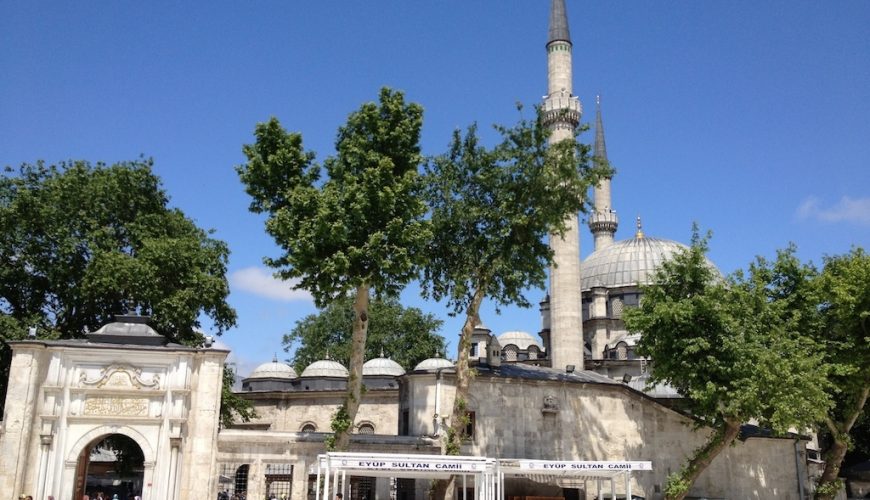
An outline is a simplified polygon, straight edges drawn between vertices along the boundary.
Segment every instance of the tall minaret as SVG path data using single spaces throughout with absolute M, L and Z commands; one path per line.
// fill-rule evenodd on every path
M 618 226 L 618 217 L 612 208 L 611 193 L 611 177 L 602 179 L 594 190 L 594 211 L 589 217 L 589 227 L 594 237 L 594 249 L 598 250 L 613 244 L 614 236 Z M 607 157 L 600 101 L 600 96 L 596 96 L 596 134 L 594 148 L 594 157 L 606 162 Z
M 555 235 L 550 235 L 550 246 L 554 253 L 554 263 L 550 271 L 550 340 L 547 353 L 553 368 L 563 370 L 570 364 L 577 370 L 583 370 L 584 348 L 582 326 L 581 295 L 580 250 L 578 214 L 573 214 L 567 222 L 568 229 L 562 237 Z M 580 120 L 582 109 L 579 99 L 572 95 L 572 48 L 564 0 L 552 0 L 551 6 L 548 41 L 546 45 L 548 57 L 548 94 L 544 99 L 543 106 L 544 120 L 552 130 L 551 143 L 574 137 L 574 132 Z

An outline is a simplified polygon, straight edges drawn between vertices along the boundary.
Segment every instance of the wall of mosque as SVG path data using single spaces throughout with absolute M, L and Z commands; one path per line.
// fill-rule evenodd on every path
M 316 392 L 291 392 L 241 393 L 246 398 L 251 400 L 257 413 L 257 418 L 252 420 L 251 424 L 270 424 L 269 430 L 287 432 L 301 432 L 305 426 L 313 425 L 316 432 L 329 432 L 332 416 L 345 399 L 344 391 L 318 391 Z M 382 389 L 365 391 L 357 416 L 356 424 L 370 424 L 376 434 L 396 434 L 398 430 L 399 416 L 398 389 Z
M 706 431 L 692 432 L 692 420 L 620 385 L 602 385 L 491 377 L 483 375 L 474 379 L 468 409 L 474 413 L 474 434 L 463 453 L 496 457 L 565 460 L 648 460 L 653 462 L 653 472 L 634 474 L 633 494 L 659 499 L 668 474 L 679 469 L 684 458 L 704 442 Z M 725 451 L 701 477 L 692 491 L 692 495 L 729 498 L 799 498 L 794 444 L 793 440 L 751 438 Z M 433 413 L 432 381 L 417 377 L 410 381 L 409 393 L 416 396 L 415 410 L 420 416 Z M 442 404 L 452 405 L 452 391 L 445 390 L 441 392 Z M 587 486 L 587 499 L 595 496 L 594 485 L 591 480 Z M 428 409 L 423 408 L 422 400 L 430 395 Z

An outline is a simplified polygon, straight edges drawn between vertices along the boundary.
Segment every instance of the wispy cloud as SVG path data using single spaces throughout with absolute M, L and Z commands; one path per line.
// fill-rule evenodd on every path
M 231 273 L 229 278 L 231 287 L 234 291 L 239 290 L 270 299 L 284 301 L 311 301 L 313 297 L 306 291 L 293 289 L 294 282 L 276 279 L 268 270 L 260 267 L 246 267 Z
M 838 203 L 830 206 L 824 206 L 819 198 L 811 196 L 803 201 L 797 209 L 796 214 L 798 219 L 803 220 L 812 219 L 824 222 L 829 222 L 833 223 L 840 222 L 854 223 L 864 225 L 870 225 L 870 197 L 858 198 L 852 198 L 848 196 L 843 196 Z

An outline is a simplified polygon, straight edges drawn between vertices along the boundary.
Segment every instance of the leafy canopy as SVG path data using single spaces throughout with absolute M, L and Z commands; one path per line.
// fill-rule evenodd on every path
M 723 279 L 706 259 L 707 239 L 699 236 L 696 229 L 691 247 L 662 264 L 651 285 L 642 288 L 643 296 L 639 307 L 626 312 L 625 319 L 628 330 L 642 332 L 637 352 L 653 359 L 651 366 L 651 383 L 663 382 L 672 385 L 685 399 L 688 408 L 700 424 L 717 428 L 729 421 L 744 422 L 755 419 L 779 432 L 785 432 L 791 426 L 805 426 L 819 420 L 831 402 L 826 394 L 826 370 L 813 342 L 804 335 L 804 328 L 818 321 L 810 285 L 814 270 L 795 259 L 793 248 L 779 252 L 775 263 L 758 258 L 746 274 L 740 273 Z
M 421 187 L 417 169 L 422 160 L 419 147 L 422 109 L 418 104 L 406 104 L 402 93 L 385 88 L 380 91 L 380 103 L 367 103 L 350 115 L 346 124 L 339 129 L 335 155 L 326 159 L 322 167 L 315 162 L 315 153 L 304 150 L 300 133 L 287 133 L 276 118 L 255 127 L 256 142 L 242 148 L 249 161 L 237 169 L 249 195 L 253 198 L 250 208 L 253 212 L 270 214 L 265 228 L 285 253 L 280 257 L 266 259 L 267 264 L 278 269 L 276 274 L 284 279 L 299 279 L 297 287 L 311 292 L 318 306 L 322 307 L 362 285 L 370 286 L 383 295 L 396 295 L 403 285 L 415 277 L 420 250 L 431 235 L 423 218 L 426 206 L 418 195 Z M 319 183 L 323 169 L 328 177 Z
M 198 342 L 201 314 L 210 317 L 219 333 L 235 324 L 236 314 L 226 301 L 229 289 L 225 275 L 229 251 L 225 243 L 213 238 L 180 211 L 168 206 L 168 197 L 151 169 L 152 160 L 141 160 L 108 165 L 79 161 L 47 166 L 43 163 L 22 165 L 17 171 L 7 167 L 0 181 L 0 315 L 4 320 L 4 336 L 20 339 L 29 325 L 38 325 L 45 334 L 70 338 L 101 327 L 127 306 L 138 306 L 142 314 L 152 316 L 152 327 L 178 342 Z
M 543 287 L 553 254 L 546 240 L 547 235 L 564 233 L 568 217 L 586 209 L 584 198 L 588 189 L 610 173 L 609 167 L 591 160 L 589 147 L 572 139 L 549 145 L 550 132 L 539 116 L 533 121 L 522 119 L 513 127 L 496 126 L 502 141 L 492 148 L 481 145 L 475 124 L 464 133 L 455 131 L 447 153 L 431 160 L 427 166 L 427 196 L 430 206 L 433 231 L 437 236 L 430 244 L 423 282 L 424 293 L 438 300 L 445 298 L 454 313 L 465 312 L 477 291 L 499 305 L 517 304 L 527 308 L 530 304 L 522 292 L 530 286 Z
M 369 312 L 370 317 L 365 358 L 371 359 L 384 354 L 407 370 L 411 370 L 421 361 L 445 350 L 445 340 L 437 333 L 444 322 L 416 308 L 405 308 L 395 299 L 375 299 L 370 303 Z M 298 373 L 311 363 L 329 356 L 347 366 L 350 358 L 350 345 L 353 317 L 352 304 L 350 298 L 341 298 L 317 314 L 310 315 L 298 321 L 291 332 L 284 336 L 285 351 L 289 351 L 295 343 L 293 363 Z

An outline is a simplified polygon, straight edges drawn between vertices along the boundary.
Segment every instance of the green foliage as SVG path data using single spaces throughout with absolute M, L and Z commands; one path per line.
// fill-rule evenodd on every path
M 686 495 L 691 485 L 689 481 L 684 478 L 684 471 L 671 473 L 667 478 L 664 490 L 665 498 L 678 498 Z
M 395 299 L 376 299 L 371 302 L 369 309 L 370 320 L 368 329 L 365 358 L 370 359 L 380 356 L 381 351 L 409 371 L 421 361 L 445 350 L 445 340 L 437 333 L 443 322 L 435 317 L 416 308 L 405 308 Z M 328 351 L 331 358 L 347 366 L 350 358 L 350 343 L 352 331 L 353 311 L 351 299 L 343 297 L 316 314 L 310 315 L 298 321 L 291 332 L 284 336 L 285 351 L 289 351 L 297 343 L 292 360 L 298 373 L 315 360 L 324 359 Z
M 465 134 L 455 131 L 447 153 L 431 160 L 427 166 L 427 197 L 429 201 L 434 235 L 439 235 L 430 243 L 423 283 L 424 293 L 436 299 L 446 299 L 453 313 L 466 312 L 477 290 L 500 305 L 517 304 L 526 307 L 530 305 L 522 291 L 530 286 L 543 287 L 552 255 L 545 238 L 551 234 L 562 234 L 569 215 L 585 210 L 584 194 L 609 172 L 609 167 L 592 163 L 588 147 L 573 140 L 562 141 L 554 146 L 548 145 L 549 131 L 539 117 L 535 121 L 521 120 L 513 127 L 496 127 L 503 139 L 492 149 L 480 144 L 475 126 L 470 126 Z
M 17 169 L 7 167 L 0 179 L 0 356 L 1 366 L 8 367 L 10 353 L 6 341 L 24 338 L 29 326 L 37 326 L 40 338 L 76 338 L 113 320 L 113 316 L 137 305 L 141 314 L 150 315 L 153 328 L 175 341 L 190 344 L 201 342 L 200 317 L 209 316 L 218 334 L 235 324 L 236 314 L 226 301 L 229 289 L 225 275 L 229 251 L 225 243 L 213 238 L 177 209 L 168 207 L 168 197 L 151 169 L 151 159 L 107 165 L 79 161 L 49 165 L 42 163 L 26 164 Z M 5 391 L 6 372 L 0 376 Z
M 237 419 L 243 422 L 248 422 L 252 419 L 257 417 L 256 411 L 250 401 L 237 395 L 232 389 L 235 382 L 235 371 L 229 365 L 225 365 L 223 370 L 222 389 L 220 411 L 220 422 L 222 427 L 225 428 L 235 423 Z
M 270 214 L 265 228 L 284 252 L 282 256 L 265 260 L 284 279 L 299 279 L 297 287 L 311 292 L 318 306 L 323 307 L 363 285 L 368 286 L 387 296 L 393 296 L 416 275 L 416 265 L 431 234 L 424 219 L 425 205 L 418 195 L 422 185 L 417 169 L 422 160 L 418 144 L 422 119 L 422 108 L 416 104 L 406 104 L 402 93 L 384 88 L 380 93 L 380 104 L 368 103 L 349 116 L 347 124 L 340 128 L 336 142 L 336 155 L 326 159 L 323 166 L 328 178 L 320 182 L 321 166 L 314 162 L 315 153 L 303 150 L 301 134 L 285 132 L 276 118 L 255 127 L 256 143 L 242 148 L 249 161 L 237 169 L 249 195 L 253 198 L 250 208 L 253 212 Z
M 664 382 L 675 388 L 699 423 L 716 429 L 709 441 L 689 460 L 680 477 L 690 485 L 722 448 L 715 443 L 728 433 L 723 444 L 727 445 L 736 437 L 739 424 L 754 419 L 778 432 L 785 432 L 792 426 L 803 428 L 821 420 L 831 403 L 828 393 L 827 370 L 819 353 L 818 344 L 806 335 L 806 329 L 819 324 L 819 309 L 813 299 L 813 268 L 797 261 L 793 247 L 780 252 L 774 262 L 759 259 L 749 267 L 748 273 L 737 273 L 727 278 L 721 278 L 706 259 L 707 239 L 700 237 L 696 227 L 691 247 L 660 266 L 652 285 L 642 287 L 643 297 L 639 307 L 625 311 L 627 329 L 643 333 L 637 352 L 652 359 L 651 383 Z
M 353 292 L 353 324 L 346 410 L 352 423 L 359 405 L 362 387 L 362 373 L 369 317 L 368 305 L 370 290 L 374 289 L 380 296 L 393 297 L 416 275 L 432 233 L 424 216 L 426 208 L 420 195 L 423 185 L 417 169 L 422 161 L 419 144 L 423 108 L 416 104 L 406 104 L 402 93 L 385 88 L 380 91 L 379 103 L 367 103 L 349 116 L 346 124 L 339 129 L 336 144 L 336 155 L 325 159 L 323 166 L 328 178 L 320 181 L 321 167 L 314 162 L 315 155 L 303 149 L 301 135 L 284 131 L 276 119 L 258 125 L 255 131 L 256 143 L 242 148 L 249 162 L 236 169 L 253 200 L 249 208 L 256 213 L 267 213 L 266 229 L 283 251 L 283 256 L 265 259 L 281 278 L 298 280 L 297 288 L 308 290 L 321 308 Z M 336 435 L 336 449 L 345 449 L 350 441 L 346 430 Z
M 826 393 L 826 372 L 814 343 L 802 334 L 802 327 L 817 322 L 808 279 L 813 275 L 813 270 L 798 263 L 791 249 L 781 252 L 774 264 L 760 259 L 751 266 L 747 275 L 740 273 L 723 280 L 706 260 L 707 240 L 696 233 L 691 248 L 662 265 L 652 285 L 643 287 L 643 299 L 639 307 L 626 312 L 625 319 L 628 329 L 644 333 L 638 345 L 638 353 L 652 358 L 651 375 L 653 382 L 669 383 L 687 400 L 688 408 L 702 424 L 718 427 L 729 417 L 744 422 L 754 418 L 778 431 L 784 432 L 792 425 L 806 425 L 818 421 L 830 403 Z
M 325 442 L 327 450 L 332 451 L 336 450 L 336 437 L 341 434 L 348 432 L 352 425 L 353 421 L 349 414 L 345 405 L 340 405 L 333 415 L 331 421 L 331 428 L 334 434 L 326 438 Z

